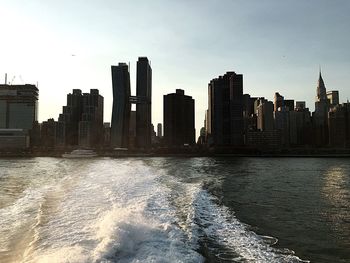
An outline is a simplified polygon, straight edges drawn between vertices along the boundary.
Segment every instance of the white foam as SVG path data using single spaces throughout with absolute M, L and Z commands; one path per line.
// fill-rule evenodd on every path
M 205 235 L 222 246 L 226 251 L 216 251 L 218 258 L 249 262 L 300 262 L 298 258 L 290 253 L 286 254 L 272 247 L 275 239 L 269 238 L 270 242 L 248 230 L 247 226 L 236 219 L 227 208 L 217 205 L 214 198 L 206 191 L 202 189 L 202 182 L 192 183 L 182 182 L 177 178 L 167 174 L 166 170 L 152 167 L 137 159 L 123 159 L 119 160 L 106 158 L 93 161 L 50 160 L 46 167 L 47 171 L 56 170 L 57 179 L 46 181 L 35 188 L 28 188 L 14 204 L 1 210 L 0 224 L 9 226 L 9 232 L 24 231 L 25 224 L 30 219 L 31 236 L 22 251 L 24 257 L 23 262 L 189 262 L 201 262 L 205 260 L 198 252 L 201 239 Z M 12 245 L 0 238 L 0 245 L 10 250 Z M 36 162 L 45 162 L 38 165 L 43 168 L 47 160 L 38 158 Z M 236 255 L 234 260 L 231 255 Z
M 276 263 L 287 262 L 291 263 L 298 262 L 306 262 L 295 256 L 293 251 L 287 250 L 280 250 L 272 247 L 270 243 L 275 244 L 278 240 L 268 236 L 269 241 L 265 241 L 266 237 L 258 235 L 248 229 L 248 226 L 242 223 L 231 213 L 227 207 L 217 205 L 214 197 L 210 196 L 205 190 L 198 191 L 196 210 L 196 217 L 200 223 L 198 231 L 204 231 L 205 235 L 222 246 L 223 252 L 218 251 L 217 253 L 219 258 L 225 258 L 225 254 L 230 254 L 230 249 L 235 254 L 239 255 L 235 260 L 239 262 L 257 262 Z
M 181 229 L 175 223 L 174 212 L 168 203 L 168 189 L 155 180 L 159 175 L 144 165 L 142 161 L 128 161 L 106 160 L 97 166 L 92 165 L 82 171 L 80 176 L 82 179 L 67 193 L 59 206 L 57 214 L 38 231 L 41 236 L 45 236 L 45 240 L 40 243 L 27 261 L 29 262 L 69 262 L 200 262 L 204 259 L 198 254 L 188 241 L 186 236 Z

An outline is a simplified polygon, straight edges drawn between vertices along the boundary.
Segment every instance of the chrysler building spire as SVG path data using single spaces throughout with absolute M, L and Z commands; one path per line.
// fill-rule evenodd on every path
M 321 70 L 320 68 L 319 75 L 319 76 L 317 88 L 317 92 L 316 101 L 326 101 L 327 99 L 326 92 L 326 88 L 321 74 Z

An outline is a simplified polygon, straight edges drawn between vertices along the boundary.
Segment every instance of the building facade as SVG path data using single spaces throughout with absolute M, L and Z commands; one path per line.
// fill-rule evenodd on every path
M 28 130 L 32 129 L 34 123 L 37 119 L 38 111 L 37 112 L 38 104 L 38 88 L 34 85 L 27 84 L 23 85 L 12 85 L 2 84 L 0 87 L 0 129 L 23 129 Z
M 329 145 L 332 147 L 350 147 L 350 103 L 343 103 L 343 104 L 335 106 L 329 111 L 328 115 L 329 115 L 328 119 L 329 135 Z
M 183 90 L 177 89 L 175 93 L 164 95 L 164 112 L 163 116 L 164 120 L 164 138 L 165 144 L 171 147 L 174 146 L 178 146 L 191 145 L 195 143 L 195 103 L 192 97 L 185 95 Z
M 326 88 L 320 71 L 317 87 L 315 106 L 315 111 L 312 117 L 314 136 L 314 145 L 319 147 L 323 147 L 328 145 L 328 115 L 329 105 L 326 93 Z
M 146 149 L 151 147 L 152 122 L 151 118 L 152 114 L 151 108 L 152 110 L 152 70 L 147 57 L 140 57 L 137 62 L 136 91 L 137 100 L 136 107 L 136 144 L 138 148 L 142 148 Z
M 111 66 L 112 76 L 113 100 L 112 114 L 111 129 L 111 146 L 119 148 L 127 148 L 129 144 L 129 127 L 131 106 L 130 101 L 130 79 L 129 68 L 127 64 L 123 63 L 119 63 L 119 66 Z
M 136 91 L 136 96 L 131 96 L 130 89 L 130 79 L 129 68 L 126 63 L 121 63 L 117 66 L 112 66 L 113 105 L 111 127 L 111 147 L 122 148 L 134 147 L 145 149 L 151 148 L 151 141 L 152 129 L 151 125 L 152 78 L 152 71 L 147 57 L 140 57 L 137 62 Z M 131 104 L 136 104 L 135 121 L 135 128 L 136 138 L 130 138 Z
M 57 126 L 56 137 L 57 145 L 66 146 L 75 146 L 79 145 L 85 147 L 95 147 L 100 146 L 103 142 L 103 98 L 97 89 L 91 89 L 89 93 L 83 93 L 78 89 L 73 89 L 73 92 L 67 95 L 67 105 L 63 107 L 63 111 L 59 116 Z
M 210 81 L 208 85 L 208 95 L 209 95 L 207 120 L 208 124 L 207 131 L 208 139 L 213 145 L 220 146 L 238 146 L 243 145 L 244 122 L 243 121 L 243 75 L 232 72 L 227 72 L 226 74 Z

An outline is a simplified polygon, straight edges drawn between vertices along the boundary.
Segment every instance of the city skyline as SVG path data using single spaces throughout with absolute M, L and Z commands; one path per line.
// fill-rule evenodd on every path
M 223 1 L 219 6 L 213 1 L 202 2 L 200 7 L 196 1 L 172 3 L 168 1 L 147 3 L 116 3 L 107 0 L 103 4 L 92 1 L 86 4 L 78 1 L 72 4 L 67 1 L 47 1 L 43 3 L 39 1 L 23 4 L 18 1 L 8 1 L 4 0 L 1 12 L 1 28 L 4 35 L 10 40 L 3 44 L 0 54 L 2 58 L 0 73 L 7 73 L 10 82 L 16 74 L 15 84 L 30 83 L 39 82 L 39 122 L 52 117 L 57 118 L 67 93 L 73 89 L 98 89 L 105 98 L 105 112 L 104 121 L 111 122 L 112 94 L 109 66 L 122 61 L 131 62 L 131 83 L 135 83 L 136 75 L 136 64 L 132 62 L 134 57 L 145 56 L 150 58 L 153 73 L 153 102 L 161 100 L 162 96 L 178 88 L 187 91 L 196 101 L 196 125 L 197 137 L 203 124 L 205 111 L 207 107 L 207 87 L 209 80 L 229 70 L 233 70 L 244 74 L 244 92 L 256 96 L 263 96 L 272 101 L 275 92 L 279 92 L 288 98 L 298 101 L 306 101 L 307 106 L 313 111 L 319 65 L 321 65 L 324 80 L 329 90 L 339 90 L 340 102 L 345 102 L 350 95 L 347 89 L 347 77 L 349 73 L 349 38 L 346 30 L 349 20 L 346 12 L 350 4 L 346 1 L 337 1 L 337 5 L 324 1 L 312 1 L 301 3 L 266 1 L 262 4 L 257 1 Z M 162 103 L 154 103 L 152 109 L 152 124 L 162 123 Z M 131 93 L 135 93 L 136 85 L 131 85 Z M 238 10 L 233 17 L 232 9 Z

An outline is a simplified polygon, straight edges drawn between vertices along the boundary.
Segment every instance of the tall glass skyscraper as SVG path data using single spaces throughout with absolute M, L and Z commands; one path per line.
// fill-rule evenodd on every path
M 136 89 L 138 101 L 136 105 L 136 146 L 139 148 L 143 148 L 148 149 L 151 145 L 151 117 L 152 113 L 151 109 L 152 87 L 152 70 L 149 63 L 147 57 L 139 57 L 137 64 L 137 84 Z
M 129 141 L 129 127 L 131 106 L 130 99 L 130 79 L 129 68 L 127 64 L 123 63 L 119 63 L 118 66 L 111 66 L 112 75 L 113 97 L 112 119 L 111 124 L 111 146 L 121 148 L 127 148 Z
M 117 66 L 112 66 L 113 103 L 111 130 L 111 146 L 114 147 L 129 148 L 130 121 L 131 103 L 136 103 L 136 148 L 148 149 L 151 145 L 151 115 L 152 79 L 152 71 L 147 57 L 139 57 L 137 64 L 137 71 L 136 96 L 131 96 L 130 91 L 130 79 L 129 68 L 127 64 L 121 63 Z

